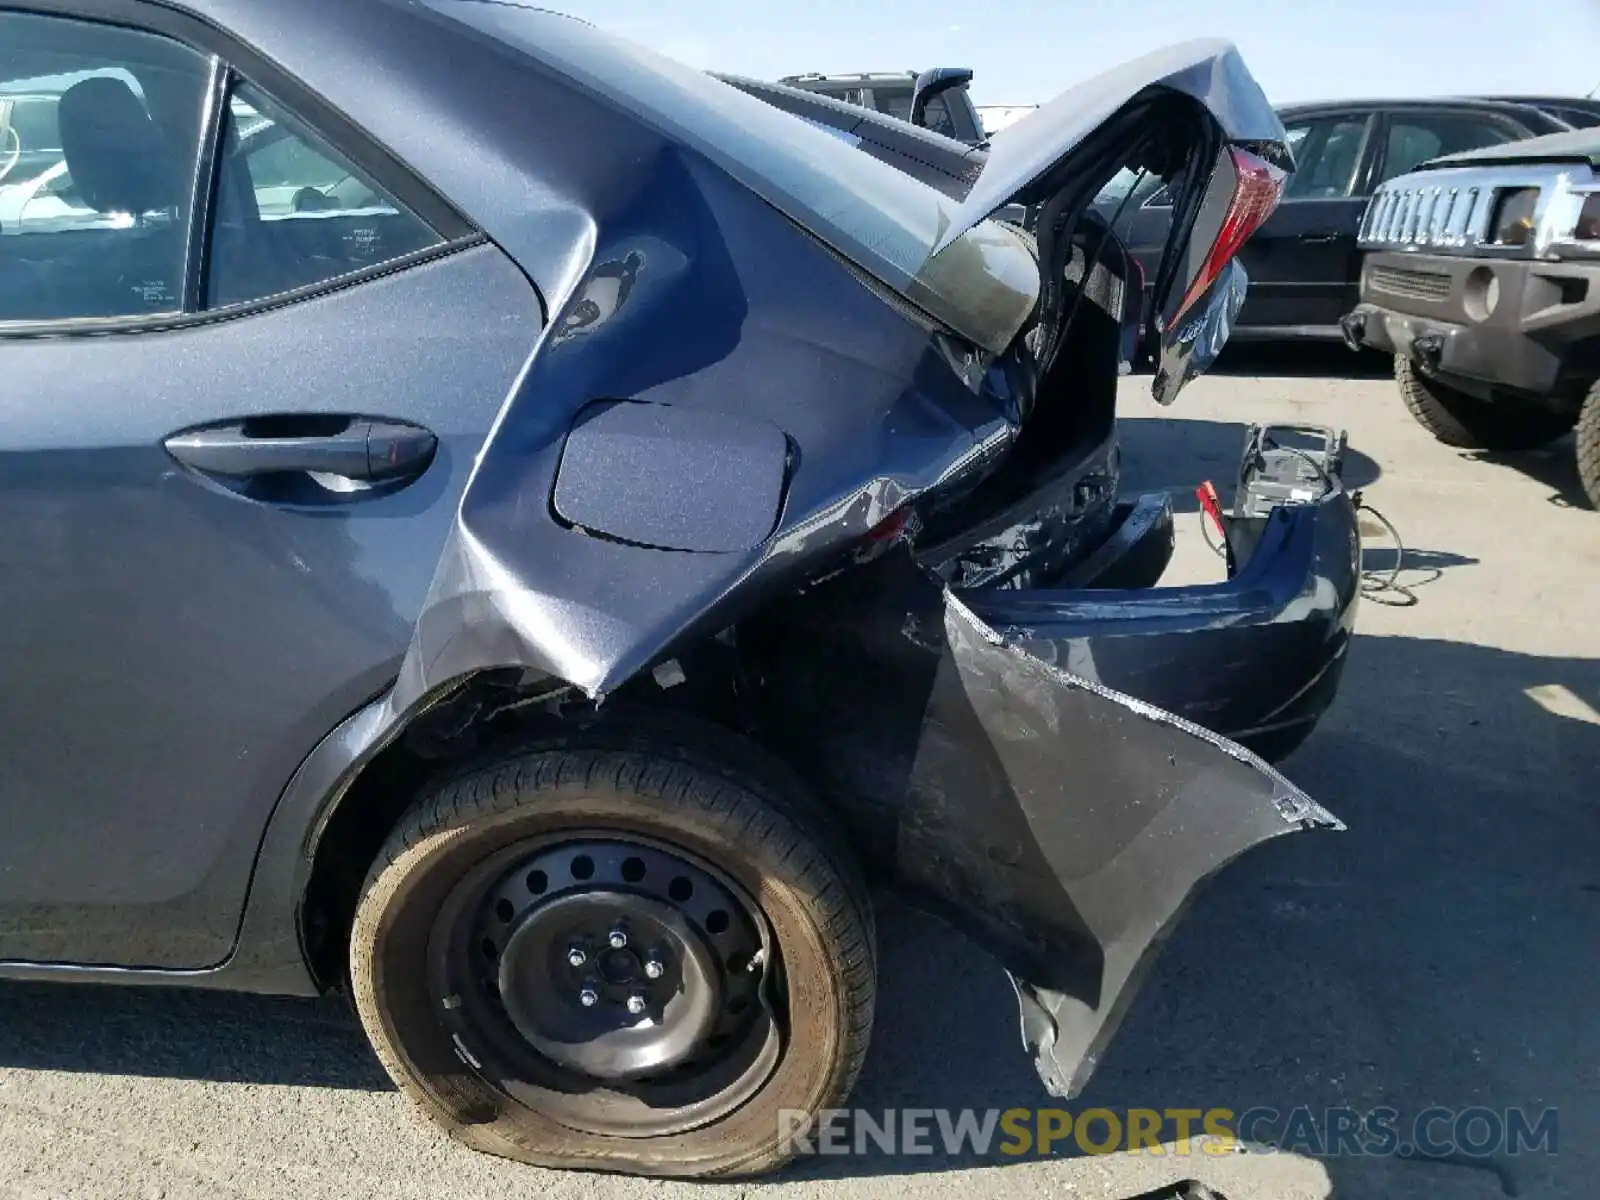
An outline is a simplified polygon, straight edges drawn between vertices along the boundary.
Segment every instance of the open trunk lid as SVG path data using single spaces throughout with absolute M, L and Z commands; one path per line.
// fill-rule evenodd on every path
M 1143 56 L 1076 85 L 995 135 L 989 144 L 987 163 L 935 248 L 937 254 L 980 222 L 1011 203 L 1032 204 L 1048 198 L 1051 177 L 1059 174 L 1072 152 L 1122 109 L 1152 89 L 1162 88 L 1189 96 L 1207 109 L 1229 141 L 1249 145 L 1282 144 L 1286 135 L 1268 100 L 1231 43 L 1221 40 L 1203 39 L 1184 42 Z

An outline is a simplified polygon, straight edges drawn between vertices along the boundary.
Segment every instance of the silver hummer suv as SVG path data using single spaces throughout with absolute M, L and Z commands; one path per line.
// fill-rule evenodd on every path
M 1361 225 L 1361 302 L 1342 322 L 1347 343 L 1394 354 L 1396 378 L 1406 405 L 1419 422 L 1446 445 L 1485 450 L 1522 450 L 1550 442 L 1575 428 L 1579 476 L 1590 503 L 1600 508 L 1600 130 L 1583 129 L 1447 156 L 1383 184 L 1371 201 Z

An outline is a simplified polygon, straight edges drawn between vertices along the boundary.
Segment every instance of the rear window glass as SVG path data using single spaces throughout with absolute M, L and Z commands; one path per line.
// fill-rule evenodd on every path
M 1513 135 L 1505 126 L 1489 120 L 1465 115 L 1443 114 L 1424 114 L 1392 118 L 1388 135 L 1382 176 L 1384 181 L 1411 171 L 1433 158 L 1502 143 L 1512 139 Z
M 913 93 L 912 87 L 894 88 L 874 86 L 873 91 L 874 100 L 879 111 L 903 121 L 910 122 Z M 962 136 L 944 96 L 932 97 L 926 108 L 924 122 L 925 127 L 944 136 L 958 139 Z
M 207 304 L 212 307 L 251 301 L 328 281 L 438 245 L 444 239 L 414 214 L 407 211 L 331 147 L 312 128 L 249 84 L 241 84 L 230 98 L 223 139 L 211 249 Z

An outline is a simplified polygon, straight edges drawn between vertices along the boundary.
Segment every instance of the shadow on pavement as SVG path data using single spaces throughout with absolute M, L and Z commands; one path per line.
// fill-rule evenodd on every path
M 341 999 L 304 1000 L 165 989 L 7 983 L 0 986 L 0 1066 L 11 1068 L 361 1090 L 391 1090 L 391 1085 L 369 1047 L 352 1011 Z
M 1274 1110 L 1284 1118 L 1255 1126 L 1258 1140 L 1322 1160 L 1338 1197 L 1390 1197 L 1581 1194 L 1600 1165 L 1600 1149 L 1585 1134 L 1600 1125 L 1600 1024 L 1593 1021 L 1592 968 L 1600 959 L 1600 661 L 1535 657 L 1440 641 L 1372 636 L 1356 640 L 1340 698 L 1317 734 L 1284 766 L 1287 773 L 1348 823 L 1348 833 L 1295 836 L 1256 850 L 1220 874 L 1176 932 L 1085 1094 L 1066 1106 L 1045 1096 L 1017 1040 L 1015 1003 L 1003 978 L 978 951 L 943 936 L 935 925 L 889 913 L 882 927 L 883 990 L 873 1054 L 852 1103 L 866 1109 L 1060 1107 Z M 1431 1106 L 1525 1110 L 1531 1123 L 1547 1106 L 1558 1110 L 1559 1151 L 1433 1161 L 1357 1155 L 1325 1157 L 1286 1121 L 1302 1105 L 1325 1138 L 1327 1110 L 1393 1107 L 1401 1135 Z M 889 1155 L 806 1160 L 793 1170 L 803 1176 L 906 1174 L 1017 1158 Z M 1204 1173 L 1173 1159 L 1172 1178 Z
M 1229 345 L 1207 374 L 1214 375 L 1256 377 L 1282 377 L 1371 379 L 1389 377 L 1393 370 L 1393 358 L 1369 351 L 1353 352 L 1341 343 L 1323 342 L 1289 343 L 1260 343 L 1238 342 Z
M 1285 1117 L 1301 1106 L 1324 1137 L 1327 1110 L 1394 1108 L 1402 1133 L 1427 1107 L 1558 1110 L 1560 1151 L 1424 1162 L 1356 1155 L 1322 1158 L 1337 1197 L 1583 1194 L 1600 1167 L 1600 1149 L 1586 1133 L 1600 1125 L 1600 1024 L 1594 1020 L 1593 974 L 1600 950 L 1600 661 L 1529 656 L 1463 644 L 1396 637 L 1357 638 L 1340 698 L 1320 729 L 1284 770 L 1350 825 L 1347 833 L 1294 836 L 1254 851 L 1215 879 L 1170 941 L 1086 1093 L 1070 1109 L 1269 1109 Z M 375 1090 L 389 1086 L 342 1003 L 135 990 L 10 984 L 0 988 L 0 1064 L 10 1068 Z M 1002 973 L 977 949 L 890 903 L 880 921 L 882 986 L 874 1047 L 852 1103 L 862 1109 L 1065 1107 L 1045 1095 L 1018 1040 L 1016 1003 Z M 899 1175 L 1022 1161 L 997 1155 L 888 1156 L 873 1150 L 862 1156 L 803 1159 L 790 1179 Z M 1256 1137 L 1298 1154 L 1321 1157 L 1280 1119 L 1257 1125 Z M 1204 1163 L 1171 1160 L 1172 1179 L 1200 1174 Z
M 1249 428 L 1248 422 L 1213 421 L 1196 419 L 1131 417 L 1119 419 L 1118 427 L 1122 453 L 1122 493 L 1170 490 L 1175 513 L 1191 513 L 1199 510 L 1193 488 L 1208 478 L 1215 486 L 1223 505 L 1232 504 L 1240 461 Z M 1378 480 L 1382 472 L 1377 463 L 1353 445 L 1345 452 L 1343 480 L 1351 490 L 1367 487 Z
M 1415 592 L 1439 580 L 1448 568 L 1479 565 L 1480 560 L 1454 553 L 1401 547 L 1381 527 L 1371 531 L 1363 527 L 1362 567 L 1363 571 L 1363 595 L 1368 602 L 1394 607 L 1412 607 L 1421 601 Z
M 1552 491 L 1547 501 L 1554 506 L 1588 510 L 1594 507 L 1584 492 L 1577 468 L 1575 441 L 1570 434 L 1533 451 L 1496 453 L 1482 452 L 1463 454 L 1468 460 L 1492 466 L 1512 468 Z

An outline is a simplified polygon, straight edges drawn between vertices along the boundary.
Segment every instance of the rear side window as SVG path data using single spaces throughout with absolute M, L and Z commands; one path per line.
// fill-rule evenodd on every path
M 1499 122 L 1465 114 L 1434 113 L 1395 115 L 1390 118 L 1381 180 L 1387 180 L 1411 171 L 1423 163 L 1436 157 L 1502 143 L 1513 139 L 1516 134 Z
M 446 239 L 357 169 L 298 118 L 246 83 L 231 94 L 219 155 L 218 182 L 207 288 L 208 307 L 248 302 L 324 282 L 442 244 Z
M 913 88 L 884 88 L 880 86 L 873 89 L 874 100 L 879 111 L 903 121 L 910 121 L 913 96 Z M 926 106 L 925 117 L 925 127 L 944 136 L 960 139 L 961 135 L 944 95 L 932 97 Z
M 1335 118 L 1325 118 L 1291 126 L 1286 130 L 1288 144 L 1295 158 L 1296 171 L 1286 184 L 1284 199 L 1336 199 L 1351 196 L 1361 159 L 1369 119 L 1364 114 Z
M 140 316 L 180 311 L 205 94 L 212 60 L 175 42 L 151 34 L 53 16 L 0 12 L 0 243 L 0 321 Z
M 61 145 L 57 115 L 59 96 L 52 94 L 36 96 L 21 96 L 0 101 L 0 108 L 4 113 L 3 124 L 7 125 L 17 148 L 23 147 L 35 154 L 59 154 Z
M 1559 106 L 1540 106 L 1541 110 L 1573 128 L 1591 128 L 1600 126 L 1600 113 L 1582 109 Z

